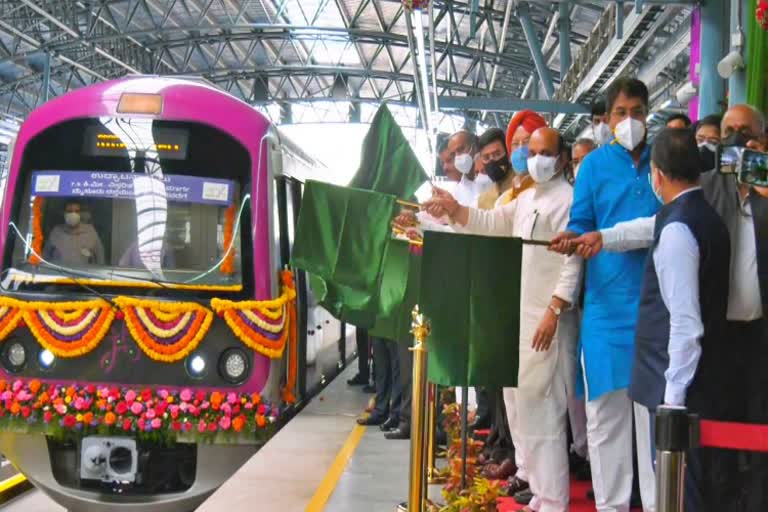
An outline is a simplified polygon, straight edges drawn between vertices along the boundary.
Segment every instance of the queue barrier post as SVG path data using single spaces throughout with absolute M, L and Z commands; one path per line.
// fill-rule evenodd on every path
M 662 405 L 657 408 L 655 418 L 656 476 L 656 512 L 684 512 L 684 486 L 686 462 L 686 452 L 691 448 L 699 445 L 699 421 L 697 416 L 688 414 L 686 407 Z

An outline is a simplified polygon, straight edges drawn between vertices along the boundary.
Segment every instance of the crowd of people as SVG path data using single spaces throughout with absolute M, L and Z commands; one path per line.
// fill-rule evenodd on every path
M 633 78 L 619 78 L 607 89 L 604 101 L 593 106 L 591 138 L 578 139 L 569 147 L 561 134 L 532 110 L 515 113 L 506 132 L 493 127 L 478 137 L 465 130 L 452 135 L 440 152 L 443 173 L 453 186 L 450 191 L 437 186 L 418 214 L 402 213 L 395 221 L 412 230 L 437 230 L 551 241 L 550 246 L 524 245 L 522 258 L 521 279 L 520 310 L 507 313 L 520 315 L 518 387 L 501 389 L 478 389 L 474 429 L 491 428 L 481 460 L 487 477 L 508 480 L 508 490 L 527 511 L 560 512 L 568 511 L 571 471 L 591 480 L 598 512 L 627 512 L 637 488 L 644 512 L 655 511 L 654 415 L 659 405 L 684 406 L 706 419 L 768 424 L 768 331 L 765 317 L 768 291 L 768 190 L 716 171 L 719 147 L 736 146 L 765 152 L 768 139 L 764 114 L 748 105 L 734 105 L 721 116 L 707 116 L 695 123 L 682 114 L 673 116 L 650 143 L 648 135 L 649 95 L 645 84 Z M 690 449 L 686 471 L 685 507 L 687 511 L 768 511 L 768 460 L 767 456 L 708 448 Z M 358 423 L 381 426 L 389 439 L 409 438 L 410 357 L 407 348 L 388 340 L 373 338 L 376 407 Z M 369 384 L 364 367 L 350 384 Z M 363 335 L 358 350 L 368 354 Z M 505 269 L 497 269 L 502 284 Z

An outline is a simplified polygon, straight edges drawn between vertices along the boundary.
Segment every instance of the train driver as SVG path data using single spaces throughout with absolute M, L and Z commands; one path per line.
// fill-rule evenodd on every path
M 69 265 L 104 264 L 105 258 L 103 245 L 100 238 L 92 224 L 81 223 L 81 204 L 73 199 L 65 204 L 64 219 L 65 223 L 55 226 L 47 238 L 43 251 L 43 257 L 50 262 L 63 265 Z

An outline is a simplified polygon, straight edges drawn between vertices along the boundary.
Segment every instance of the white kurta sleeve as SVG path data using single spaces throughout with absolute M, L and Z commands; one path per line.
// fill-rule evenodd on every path
M 635 219 L 631 221 L 619 222 L 614 227 L 600 230 L 603 240 L 603 249 L 612 252 L 622 252 L 646 248 L 650 247 L 653 241 L 655 224 L 655 216 L 653 217 L 643 217 Z
M 572 307 L 578 299 L 580 288 L 583 259 L 579 256 L 575 254 L 568 256 L 563 256 L 563 262 L 557 284 L 552 295 L 568 302 Z M 558 208 L 554 213 L 552 220 L 552 226 L 555 232 L 562 232 L 566 230 L 569 221 L 571 197 L 563 197 L 562 208 Z
M 430 231 L 453 232 L 455 231 L 450 225 L 441 223 L 440 219 L 436 219 L 424 211 L 419 211 L 416 215 L 419 225 L 421 231 Z
M 484 210 L 473 208 L 469 208 L 468 224 L 462 227 L 457 224 L 453 225 L 456 231 L 482 235 L 511 237 L 515 234 L 513 230 L 514 224 L 514 218 L 517 207 L 517 202 L 516 200 L 491 210 Z

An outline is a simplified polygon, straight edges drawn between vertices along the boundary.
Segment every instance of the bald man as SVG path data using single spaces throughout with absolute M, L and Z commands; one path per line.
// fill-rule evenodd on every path
M 569 500 L 569 473 L 567 449 L 567 399 L 574 391 L 576 364 L 577 316 L 573 305 L 577 298 L 581 263 L 580 258 L 554 255 L 541 246 L 523 245 L 520 308 L 519 366 L 518 388 L 504 389 L 505 401 L 512 400 L 506 409 L 520 412 L 516 420 L 521 438 L 533 500 L 525 510 L 537 510 L 541 512 L 567 512 Z M 544 127 L 537 130 L 530 137 L 527 164 L 528 171 L 535 184 L 532 188 L 522 191 L 514 201 L 489 211 L 462 206 L 450 195 L 441 191 L 424 205 L 432 215 L 448 215 L 457 230 L 476 234 L 548 240 L 567 224 L 574 191 L 564 175 L 563 139 L 556 130 Z M 504 269 L 498 269 L 501 278 Z

